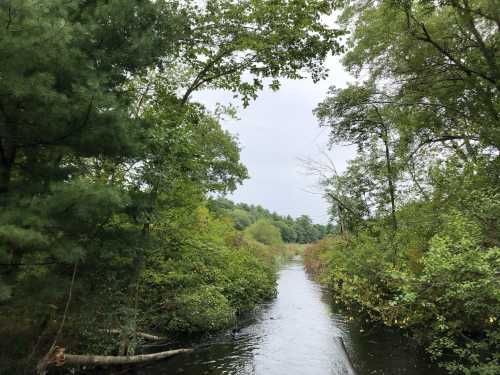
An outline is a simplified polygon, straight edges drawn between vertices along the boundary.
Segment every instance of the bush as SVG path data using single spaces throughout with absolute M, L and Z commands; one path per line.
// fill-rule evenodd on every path
M 172 317 L 168 324 L 167 329 L 171 331 L 192 333 L 218 330 L 227 326 L 234 321 L 235 315 L 235 310 L 230 305 L 227 299 L 216 286 L 205 285 L 195 290 L 187 289 L 177 296 L 175 300 L 176 307 Z
M 336 302 L 340 302 L 348 311 L 355 309 L 357 314 L 364 314 L 372 323 L 378 322 L 410 332 L 440 364 L 452 373 L 472 375 L 497 375 L 499 367 L 500 339 L 498 316 L 500 309 L 500 290 L 498 282 L 498 272 L 500 265 L 500 249 L 496 247 L 484 247 L 484 231 L 479 223 L 456 212 L 439 217 L 440 226 L 434 228 L 435 233 L 426 243 L 423 236 L 414 240 L 401 234 L 407 232 L 406 225 L 392 237 L 373 229 L 349 236 L 338 236 L 328 237 L 308 247 L 304 255 L 306 267 L 331 289 Z
M 475 223 L 457 214 L 447 217 L 441 232 L 433 237 L 429 250 L 422 259 L 423 267 L 422 273 L 408 287 L 403 299 L 412 303 L 407 311 L 410 319 L 414 321 L 412 325 L 420 340 L 428 346 L 428 350 L 434 358 L 441 360 L 450 372 L 482 375 L 498 373 L 500 354 L 500 341 L 498 315 L 500 308 L 500 291 L 497 275 L 500 264 L 500 247 L 481 248 L 481 228 Z
M 247 211 L 240 209 L 235 209 L 230 212 L 231 219 L 232 218 L 233 219 L 235 228 L 239 230 L 243 230 L 250 226 L 252 222 L 252 219 Z
M 193 214 L 194 223 L 187 221 L 182 225 L 183 237 L 191 238 L 181 243 L 174 241 L 160 241 L 158 250 L 148 256 L 142 284 L 144 299 L 144 309 L 153 310 L 157 307 L 158 313 L 148 315 L 150 320 L 145 325 L 156 326 L 171 333 L 197 333 L 216 330 L 229 326 L 239 313 L 252 309 L 257 304 L 275 295 L 277 259 L 282 255 L 285 247 L 281 245 L 270 246 L 246 237 L 239 231 L 233 228 L 231 221 L 224 218 L 214 219 L 206 209 L 200 209 Z
M 256 222 L 246 229 L 245 233 L 253 239 L 266 245 L 275 245 L 282 244 L 281 234 L 280 230 L 267 220 L 261 219 Z

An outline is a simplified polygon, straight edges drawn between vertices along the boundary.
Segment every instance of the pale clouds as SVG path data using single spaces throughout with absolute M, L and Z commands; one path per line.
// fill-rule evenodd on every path
M 232 133 L 238 136 L 242 149 L 241 158 L 249 170 L 250 178 L 229 198 L 235 201 L 261 205 L 266 208 L 284 215 L 290 214 L 295 217 L 307 213 L 315 222 L 326 223 L 328 219 L 326 202 L 321 195 L 317 193 L 316 178 L 305 173 L 299 158 L 321 159 L 320 150 L 326 150 L 328 141 L 328 129 L 320 129 L 312 111 L 326 95 L 329 86 L 333 85 L 342 87 L 352 78 L 344 71 L 337 58 L 330 58 L 327 63 L 330 70 L 330 77 L 326 80 L 315 84 L 310 80 L 293 81 L 289 80 L 283 81 L 280 90 L 276 92 L 267 89 L 260 93 L 256 101 L 250 103 L 249 107 L 238 111 L 239 121 L 224 121 L 223 126 Z M 213 108 L 216 103 L 226 104 L 230 103 L 239 104 L 232 97 L 231 93 L 216 91 L 205 91 L 197 94 L 193 99 L 205 104 L 209 108 Z M 353 157 L 354 152 L 352 148 L 335 145 L 328 153 L 338 170 L 344 170 L 347 160 Z

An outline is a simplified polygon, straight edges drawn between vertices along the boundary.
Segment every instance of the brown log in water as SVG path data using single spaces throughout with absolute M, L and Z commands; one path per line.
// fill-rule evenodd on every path
M 183 353 L 189 353 L 193 351 L 193 349 L 176 349 L 167 351 L 149 354 L 128 356 L 111 356 L 89 355 L 84 355 L 64 354 L 64 363 L 67 364 L 92 365 L 121 365 L 145 363 L 165 359 Z

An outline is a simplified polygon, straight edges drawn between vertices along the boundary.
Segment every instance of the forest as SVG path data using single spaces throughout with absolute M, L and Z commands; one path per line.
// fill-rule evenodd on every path
M 171 336 L 211 331 L 230 326 L 239 314 L 275 294 L 276 261 L 287 254 L 279 229 L 264 220 L 245 233 L 234 228 L 233 217 L 213 213 L 207 197 L 232 191 L 248 176 L 240 160 L 238 140 L 220 127 L 221 118 L 233 115 L 231 108 L 220 108 L 213 113 L 190 98 L 194 92 L 208 87 L 233 91 L 246 106 L 266 84 L 278 89 L 280 78 L 298 78 L 305 69 L 318 78 L 323 74 L 322 61 L 329 52 L 340 48 L 334 38 L 340 33 L 324 25 L 318 18 L 332 8 L 323 2 L 211 1 L 204 5 L 194 1 L 9 0 L 0 2 L 0 286 L 0 373 L 44 373 L 58 361 L 52 357 L 58 347 L 67 349 L 67 353 L 132 356 L 144 342 L 143 332 Z
M 273 226 L 277 228 L 283 242 L 288 243 L 308 244 L 324 238 L 327 234 L 333 234 L 333 225 L 329 224 L 325 225 L 313 223 L 311 218 L 306 215 L 302 215 L 295 219 L 289 215 L 283 216 L 259 206 L 249 205 L 245 203 L 235 203 L 226 198 L 208 199 L 208 206 L 217 216 L 228 217 L 232 218 L 235 229 L 244 230 L 255 233 L 267 230 Z M 259 238 L 258 235 L 253 237 Z
M 500 238 L 498 232 L 500 209 L 500 5 L 497 0 L 114 0 L 2 0 L 0 10 L 0 374 L 84 373 L 93 370 L 57 353 L 133 358 L 152 337 L 175 338 L 232 328 L 239 316 L 275 296 L 278 265 L 296 253 L 293 243 L 309 244 L 303 257 L 307 269 L 332 292 L 336 303 L 365 317 L 368 324 L 393 327 L 415 339 L 437 363 L 453 374 L 497 375 L 500 368 Z M 279 90 L 282 80 L 332 80 L 324 61 L 333 54 L 357 80 L 343 87 L 333 86 L 314 111 L 319 124 L 329 132 L 331 145 L 355 145 L 358 152 L 345 171 L 337 171 L 333 163 L 311 163 L 310 170 L 318 175 L 331 218 L 329 225 L 314 224 L 307 215 L 294 218 L 224 198 L 249 177 L 241 160 L 239 140 L 221 126 L 225 119 L 237 116 L 233 107 L 220 105 L 214 111 L 193 99 L 196 93 L 208 89 L 225 90 L 247 108 L 263 89 Z
M 305 263 L 333 292 L 337 302 L 366 316 L 368 321 L 400 329 L 422 344 L 430 356 L 453 374 L 497 375 L 500 370 L 500 332 L 499 328 L 500 294 L 500 239 L 499 235 L 500 183 L 499 145 L 500 141 L 500 4 L 496 1 L 478 1 L 459 0 L 436 2 L 419 1 L 381 2 L 348 1 L 338 21 L 351 31 L 343 63 L 347 70 L 364 77 L 362 81 L 342 88 L 331 87 L 329 94 L 314 110 L 320 124 L 329 130 L 331 144 L 354 144 L 358 152 L 345 171 L 338 173 L 330 162 L 311 165 L 320 177 L 322 189 L 330 204 L 331 217 L 337 225 L 336 234 L 314 244 L 306 250 Z

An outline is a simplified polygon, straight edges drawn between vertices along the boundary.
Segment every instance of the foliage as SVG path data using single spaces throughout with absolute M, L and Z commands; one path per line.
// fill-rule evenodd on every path
M 214 286 L 204 286 L 195 290 L 187 290 L 175 298 L 176 309 L 168 325 L 168 330 L 190 332 L 217 330 L 228 326 L 234 318 L 234 312 L 231 308 L 226 298 Z
M 318 224 L 314 224 L 307 214 L 295 219 L 290 216 L 282 216 L 276 213 L 270 211 L 258 205 L 256 206 L 243 203 L 235 203 L 225 198 L 213 198 L 208 201 L 210 209 L 217 215 L 223 216 L 227 215 L 233 218 L 235 228 L 240 229 L 244 229 L 259 221 L 265 221 L 279 229 L 282 240 L 287 243 L 299 243 L 304 244 L 313 242 L 322 238 L 328 233 L 328 226 Z
M 298 242 L 298 239 L 297 232 L 294 227 L 295 227 L 295 225 L 291 225 L 291 221 L 273 220 L 272 225 L 278 228 L 279 229 L 282 240 L 287 243 L 293 243 Z
M 428 345 L 428 349 L 432 356 L 443 361 L 446 368 L 453 372 L 484 374 L 494 374 L 500 366 L 499 348 L 500 344 L 498 332 L 499 326 L 497 313 L 500 306 L 499 286 L 496 277 L 500 263 L 500 248 L 494 247 L 485 249 L 481 247 L 481 229 L 477 224 L 462 216 L 456 214 L 445 218 L 443 229 L 432 238 L 429 250 L 422 258 L 423 269 L 416 279 L 413 287 L 406 290 L 402 298 L 412 304 L 408 308 L 417 317 L 416 322 L 418 335 L 422 336 L 422 327 L 429 327 L 428 337 L 421 337 Z M 450 354 L 460 360 L 450 360 Z
M 76 352 L 100 354 L 133 354 L 142 343 L 135 333 L 139 330 L 176 333 L 215 330 L 228 325 L 240 311 L 248 309 L 274 293 L 275 259 L 283 255 L 284 247 L 266 245 L 247 238 L 223 215 L 215 219 L 204 209 L 209 196 L 233 191 L 247 177 L 236 138 L 221 128 L 219 114 L 210 113 L 203 105 L 189 100 L 194 91 L 209 87 L 231 91 L 247 105 L 269 81 L 272 88 L 278 88 L 280 78 L 299 78 L 309 73 L 316 81 L 326 74 L 322 62 L 329 53 L 341 51 L 336 38 L 342 33 L 328 26 L 323 17 L 332 11 L 331 5 L 322 1 L 156 1 L 7 0 L 0 3 L 0 270 L 1 360 L 0 372 L 29 372 L 47 352 L 60 328 L 62 333 L 57 342 Z M 240 229 L 252 223 L 243 217 Z M 120 335 L 106 333 L 109 329 L 118 330 Z
M 252 224 L 252 219 L 250 215 L 247 211 L 240 209 L 235 209 L 231 212 L 231 216 L 234 222 L 234 225 L 236 229 L 243 230 L 248 227 Z
M 245 233 L 255 240 L 264 244 L 269 245 L 276 245 L 282 243 L 281 234 L 278 228 L 271 223 L 261 219 L 254 223 L 245 230 Z
M 306 266 L 334 291 L 334 298 L 346 306 L 348 312 L 358 311 L 373 321 L 402 329 L 417 339 L 427 350 L 429 354 L 452 374 L 493 374 L 499 371 L 499 329 L 496 313 L 500 308 L 498 277 L 499 267 L 499 190 L 498 138 L 499 100 L 499 18 L 493 1 L 444 1 L 435 3 L 417 0 L 371 2 L 351 0 L 337 4 L 342 7 L 338 22 L 351 30 L 343 63 L 348 70 L 359 78 L 357 82 L 341 89 L 333 87 L 315 111 L 321 125 L 329 128 L 332 144 L 350 143 L 358 146 L 358 153 L 343 173 L 333 172 L 321 180 L 338 234 L 309 247 L 305 253 Z
M 238 314 L 252 308 L 259 302 L 274 295 L 275 281 L 274 269 L 278 254 L 268 257 L 260 255 L 262 244 L 257 248 L 250 242 L 246 241 L 241 233 L 231 227 L 226 219 L 214 219 L 206 209 L 199 209 L 193 214 L 189 214 L 190 218 L 182 223 L 184 229 L 183 240 L 172 249 L 169 244 L 172 239 L 168 235 L 157 243 L 159 247 L 148 254 L 142 287 L 144 291 L 140 294 L 147 296 L 144 300 L 144 309 L 151 311 L 148 318 L 151 324 L 172 333 L 193 332 L 201 332 L 219 329 L 227 326 L 232 323 Z M 264 253 L 270 253 L 271 249 L 264 246 Z
M 494 2 L 486 1 L 444 1 L 438 4 L 417 0 L 398 2 L 387 1 L 367 3 L 353 0 L 345 3 L 345 11 L 341 18 L 345 25 L 356 26 L 350 38 L 351 49 L 344 58 L 345 65 L 353 72 L 358 73 L 367 68 L 373 78 L 389 80 L 392 84 L 389 90 L 384 90 L 385 102 L 396 102 L 415 110 L 409 129 L 412 137 L 420 138 L 424 142 L 432 142 L 439 139 L 454 140 L 478 140 L 487 145 L 498 146 L 498 102 L 499 88 L 498 61 L 498 16 Z
M 322 63 L 330 52 L 336 53 L 342 50 L 337 39 L 344 32 L 331 28 L 322 18 L 333 11 L 331 3 L 318 0 L 310 1 L 298 0 L 294 1 L 238 0 L 225 0 L 221 1 L 208 1 L 202 5 L 194 1 L 190 3 L 191 29 L 192 34 L 185 44 L 185 49 L 181 51 L 179 58 L 173 61 L 183 69 L 185 91 L 183 98 L 184 102 L 193 91 L 206 87 L 224 88 L 240 95 L 244 105 L 248 105 L 268 81 L 271 89 L 279 89 L 279 78 L 300 79 L 307 71 L 315 81 L 325 77 L 326 70 Z
M 361 233 L 353 237 L 329 237 L 307 248 L 305 254 L 305 266 L 333 290 L 336 302 L 342 302 L 348 311 L 366 314 L 372 322 L 377 322 L 409 331 L 427 350 L 432 357 L 453 373 L 492 374 L 498 370 L 498 329 L 497 312 L 500 305 L 498 282 L 496 278 L 500 260 L 500 252 L 498 247 L 485 248 L 481 247 L 481 229 L 477 222 L 471 221 L 458 213 L 442 216 L 440 228 L 428 241 L 426 251 L 418 250 L 402 236 L 396 245 L 403 254 L 397 264 L 393 264 L 389 240 Z

